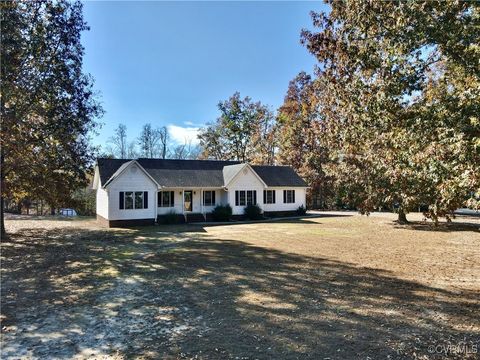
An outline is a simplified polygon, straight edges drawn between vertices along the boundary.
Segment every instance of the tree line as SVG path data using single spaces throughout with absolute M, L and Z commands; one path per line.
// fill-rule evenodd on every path
M 110 157 L 124 159 L 133 159 L 142 157 L 146 158 L 177 159 L 194 159 L 198 158 L 200 151 L 199 146 L 193 143 L 192 139 L 185 139 L 184 144 L 178 144 L 171 142 L 167 126 L 155 127 L 148 123 L 143 126 L 139 136 L 130 141 L 127 132 L 127 127 L 123 124 L 119 124 L 115 130 L 113 135 L 107 140 L 107 145 L 104 150 L 99 152 L 99 157 Z

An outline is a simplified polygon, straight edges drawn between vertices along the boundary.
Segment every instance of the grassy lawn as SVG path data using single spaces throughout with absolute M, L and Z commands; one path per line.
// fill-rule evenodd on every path
M 91 218 L 69 221 L 23 218 L 6 220 L 10 236 L 2 242 L 1 312 L 2 328 L 2 358 L 214 358 L 253 359 L 310 358 L 314 359 L 385 358 L 478 358 L 473 349 L 480 349 L 480 220 L 473 218 L 457 219 L 454 224 L 433 228 L 420 222 L 420 215 L 409 216 L 418 222 L 403 226 L 396 225 L 392 214 L 376 214 L 366 217 L 345 213 L 331 213 L 326 216 L 276 222 L 222 226 L 159 226 L 126 230 L 100 228 Z

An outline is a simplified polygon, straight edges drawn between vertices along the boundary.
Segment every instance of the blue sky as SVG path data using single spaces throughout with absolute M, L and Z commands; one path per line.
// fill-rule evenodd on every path
M 126 124 L 131 141 L 137 136 L 143 124 L 149 122 L 156 126 L 168 126 L 173 140 L 179 142 L 195 136 L 196 129 L 208 122 L 214 121 L 218 116 L 217 104 L 237 91 L 276 109 L 282 103 L 289 81 L 300 71 L 312 72 L 316 61 L 299 42 L 301 28 L 311 28 L 310 10 L 318 10 L 325 5 L 315 2 L 89 2 L 84 3 L 84 16 L 92 30 L 83 34 L 82 41 L 85 47 L 84 69 L 95 78 L 95 87 L 101 94 L 101 100 L 106 113 L 100 122 L 104 123 L 99 135 L 92 138 L 95 144 L 104 145 L 120 122 Z

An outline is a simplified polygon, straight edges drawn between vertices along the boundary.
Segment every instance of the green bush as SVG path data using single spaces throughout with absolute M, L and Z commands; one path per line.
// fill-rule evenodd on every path
M 163 223 L 166 224 L 177 224 L 179 221 L 179 217 L 175 210 L 172 210 L 163 216 Z
M 246 206 L 244 210 L 244 213 L 247 219 L 254 220 L 258 220 L 263 218 L 263 215 L 261 210 L 259 206 L 257 205 L 249 204 L 251 205 Z
M 307 210 L 306 209 L 302 204 L 301 206 L 297 208 L 296 213 L 297 211 L 297 215 L 305 215 Z
M 232 215 L 232 210 L 231 206 L 227 204 L 228 205 L 217 205 L 213 210 L 211 213 L 212 217 L 214 221 L 230 221 L 230 219 Z

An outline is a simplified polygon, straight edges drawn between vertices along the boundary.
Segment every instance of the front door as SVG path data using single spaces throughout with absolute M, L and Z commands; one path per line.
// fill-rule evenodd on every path
M 192 210 L 192 205 L 193 201 L 192 200 L 193 196 L 192 195 L 192 191 L 184 191 L 184 210 L 188 212 L 191 212 Z

